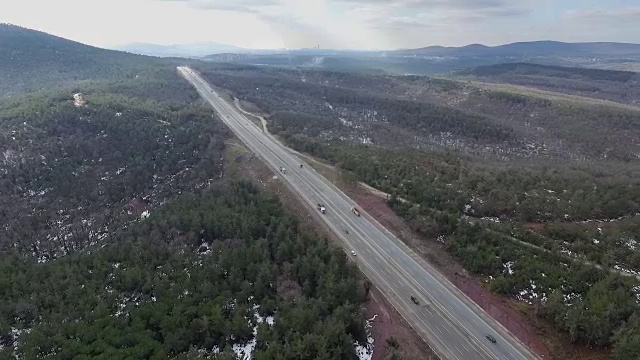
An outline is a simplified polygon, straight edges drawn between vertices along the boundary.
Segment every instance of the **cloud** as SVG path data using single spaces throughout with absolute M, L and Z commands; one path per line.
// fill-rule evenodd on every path
M 570 11 L 565 14 L 565 19 L 572 21 L 595 23 L 603 22 L 606 23 L 618 23 L 625 22 L 623 23 L 631 22 L 639 25 L 640 23 L 640 7 L 633 7 L 629 8 L 598 9 L 594 9 L 596 8 Z M 640 25 L 638 30 L 640 33 Z
M 436 7 L 457 8 L 476 8 L 499 7 L 508 5 L 510 2 L 503 0 L 397 0 L 392 3 L 399 6 L 416 8 L 419 7 L 425 8 L 424 7 L 432 8 Z M 357 4 L 384 5 L 392 4 L 387 0 L 331 0 L 337 2 Z
M 37 29 L 98 46 L 119 45 L 130 42 L 147 42 L 166 44 L 210 41 L 233 44 L 247 48 L 309 47 L 318 44 L 322 47 L 372 49 L 405 48 L 433 45 L 457 46 L 475 43 L 494 45 L 511 42 L 547 39 L 563 41 L 611 41 L 640 42 L 640 8 L 628 6 L 634 0 L 609 0 L 598 9 L 589 8 L 585 3 L 594 4 L 599 0 L 336 0 L 115 0 L 91 2 L 91 10 L 80 17 L 70 9 L 77 9 L 77 0 L 22 0 L 14 2 L 0 11 L 0 22 L 7 22 Z
M 280 5 L 280 1 L 276 0 L 156 0 L 160 2 L 168 2 L 183 3 L 199 9 L 208 10 L 217 10 L 253 14 L 259 14 L 261 8 Z

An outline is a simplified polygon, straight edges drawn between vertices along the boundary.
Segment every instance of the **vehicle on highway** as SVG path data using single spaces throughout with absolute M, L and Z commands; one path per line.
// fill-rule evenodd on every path
M 351 253 L 351 255 L 356 256 L 357 256 L 356 252 L 352 250 Z
M 303 164 L 300 164 L 300 168 L 303 168 Z
M 321 204 L 317 204 L 317 209 L 323 214 L 327 213 L 326 212 L 326 208 Z
M 419 301 L 414 296 L 410 296 L 411 301 L 412 301 L 414 304 L 419 305 Z
M 494 343 L 495 345 L 496 341 L 495 337 L 491 336 L 493 335 L 486 335 L 486 339 L 492 343 Z
M 345 234 L 349 234 L 349 233 L 348 229 L 345 229 Z
M 280 167 L 280 169 L 281 173 L 285 174 L 286 173 L 286 169 L 284 167 Z
M 353 207 L 352 206 L 352 211 L 356 216 L 360 216 L 360 213 L 357 208 Z

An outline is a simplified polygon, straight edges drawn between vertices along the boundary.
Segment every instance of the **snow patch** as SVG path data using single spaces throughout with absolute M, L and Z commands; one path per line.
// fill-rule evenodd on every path
M 339 119 L 344 126 L 353 127 L 353 122 L 349 121 L 344 118 L 339 118 Z
M 632 290 L 636 298 L 636 302 L 640 304 L 640 285 L 637 285 L 633 287 Z
M 515 263 L 512 261 L 508 261 L 508 262 L 503 264 L 504 269 L 509 275 L 513 275 L 514 273 L 513 267 Z
M 372 323 L 378 315 L 376 313 L 374 316 L 366 321 L 365 330 L 367 337 L 367 341 L 365 345 L 362 345 L 357 342 L 354 343 L 355 350 L 357 355 L 360 360 L 371 360 L 373 356 L 374 346 L 374 340 L 371 334 Z
M 253 316 L 257 324 L 253 328 L 253 338 L 245 344 L 233 344 L 232 349 L 239 359 L 245 360 L 249 360 L 252 358 L 252 354 L 255 349 L 257 341 L 256 338 L 257 334 L 257 330 L 258 324 L 265 323 L 271 326 L 274 324 L 274 317 L 270 316 L 264 317 L 260 315 L 259 310 L 259 305 L 253 305 Z M 249 319 L 250 326 L 252 323 Z
M 533 300 L 539 300 L 543 302 L 543 303 L 547 301 L 547 295 L 543 291 L 541 296 L 538 289 L 538 285 L 534 282 L 536 281 L 529 279 L 530 285 L 528 289 L 523 289 L 515 296 L 517 300 L 522 301 L 529 304 L 533 304 Z
M 640 272 L 639 272 L 621 267 L 620 265 L 614 265 L 613 268 L 619 271 L 624 273 L 636 275 L 640 275 Z
M 74 101 L 74 105 L 77 107 L 86 106 L 86 102 L 83 97 L 83 94 L 81 93 L 75 93 L 77 94 L 73 94 Z
M 627 247 L 631 250 L 636 250 L 638 243 L 634 238 L 625 238 L 627 239 L 622 239 Z

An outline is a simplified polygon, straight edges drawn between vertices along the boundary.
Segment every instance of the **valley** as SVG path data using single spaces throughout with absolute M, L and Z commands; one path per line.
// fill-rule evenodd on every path
M 558 306 L 561 320 L 578 314 L 566 311 L 577 305 L 585 309 L 593 308 L 595 301 L 605 301 L 607 291 L 597 292 L 598 286 L 625 292 L 626 316 L 634 312 L 637 281 L 633 276 L 615 277 L 616 272 L 634 275 L 638 266 L 632 240 L 630 247 L 624 243 L 638 235 L 638 163 L 633 146 L 620 146 L 617 158 L 595 149 L 600 142 L 574 130 L 604 116 L 617 119 L 601 129 L 597 136 L 621 137 L 618 143 L 634 144 L 634 139 L 623 140 L 639 113 L 633 108 L 603 105 L 583 99 L 579 102 L 480 89 L 454 80 L 364 75 L 221 65 L 200 68 L 211 83 L 232 90 L 232 96 L 266 114 L 268 130 L 288 146 L 337 166 L 343 174 L 336 177 L 348 188 L 358 181 L 390 194 L 389 205 L 423 241 L 431 242 L 462 264 L 472 279 L 478 279 L 492 290 L 516 300 L 512 307 L 522 310 L 518 302 L 529 305 L 526 315 L 541 319 L 539 327 L 575 332 L 576 359 L 587 355 L 580 350 L 580 343 L 595 341 L 584 324 L 572 329 L 548 316 L 552 306 Z M 394 112 L 385 107 L 408 99 L 413 107 L 424 106 L 420 120 L 411 123 L 405 109 Z M 544 146 L 535 152 L 512 145 L 528 141 L 563 144 L 552 151 Z M 450 137 L 450 141 L 419 136 L 421 130 L 433 135 L 436 129 Z M 478 130 L 459 122 L 485 120 Z M 547 346 L 562 352 L 563 345 L 547 338 Z M 616 122 L 628 115 L 631 121 L 618 129 Z M 528 129 L 544 125 L 551 127 L 544 131 Z M 560 302 L 550 303 L 552 296 L 562 296 Z M 593 329 L 611 326 L 600 321 Z M 518 125 L 517 118 L 526 119 L 524 128 Z M 437 123 L 429 118 L 437 108 Z M 597 341 L 613 341 L 609 334 Z M 477 146 L 459 146 L 466 141 Z M 536 250 L 527 244 L 539 246 L 543 251 Z M 545 109 L 539 117 L 530 115 Z M 515 235 L 522 243 L 510 240 Z M 468 222 L 468 218 L 485 220 Z
M 0 275 L 0 358 L 211 359 L 535 359 L 634 359 L 640 357 L 640 96 L 638 44 L 527 42 L 495 46 L 435 47 L 381 51 L 282 50 L 183 58 L 160 58 L 98 48 L 22 27 L 0 23 Z M 122 48 L 167 56 L 183 55 L 190 47 L 142 45 Z M 220 44 L 202 42 L 197 51 Z

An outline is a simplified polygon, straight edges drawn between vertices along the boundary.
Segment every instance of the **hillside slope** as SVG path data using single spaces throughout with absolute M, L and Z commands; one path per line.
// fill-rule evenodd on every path
M 620 71 L 582 68 L 542 65 L 527 63 L 507 63 L 494 65 L 476 67 L 456 72 L 452 76 L 467 79 L 527 86 L 539 89 L 615 101 L 633 105 L 640 105 L 640 73 L 628 71 Z
M 340 170 L 335 183 L 352 192 L 360 181 L 390 195 L 386 204 L 407 222 L 402 228 L 415 231 L 414 249 L 429 259 L 453 259 L 439 263 L 446 274 L 452 261 L 462 266 L 455 276 L 481 288 L 487 287 L 509 299 L 506 306 L 528 317 L 559 359 L 604 359 L 611 353 L 618 359 L 640 359 L 640 305 L 636 302 L 639 295 L 640 252 L 637 246 L 640 232 L 640 112 L 631 106 L 579 99 L 548 97 L 488 89 L 465 82 L 414 76 L 376 76 L 320 71 L 296 71 L 263 67 L 206 65 L 198 69 L 210 83 L 230 91 L 243 108 L 264 114 L 269 131 L 296 150 L 323 160 Z M 355 202 L 371 214 L 387 214 L 364 195 Z M 504 301 L 487 303 L 486 298 L 478 301 L 493 309 Z M 597 78 L 597 74 L 575 74 L 571 76 L 587 79 Z M 630 276 L 616 275 L 619 270 Z
M 45 33 L 8 24 L 0 24 L 0 76 L 3 80 L 0 84 L 0 96 L 10 96 L 21 92 L 38 90 L 55 85 L 68 84 L 78 80 L 115 78 L 116 77 L 134 77 L 139 72 L 151 64 L 158 64 L 161 60 L 153 58 L 93 47 Z
M 94 48 L 34 31 L 3 24 L 0 34 L 0 65 L 4 88 L 11 92 L 45 88 L 37 93 L 0 98 L 0 321 L 0 359 L 73 358 L 137 359 L 254 358 L 321 358 L 356 359 L 356 352 L 371 352 L 366 322 L 360 306 L 367 296 L 358 273 L 343 251 L 329 247 L 312 229 L 303 228 L 279 201 L 248 182 L 237 182 L 225 166 L 235 160 L 226 160 L 225 145 L 231 134 L 207 106 L 202 106 L 196 91 L 178 75 L 171 60 L 166 61 Z

